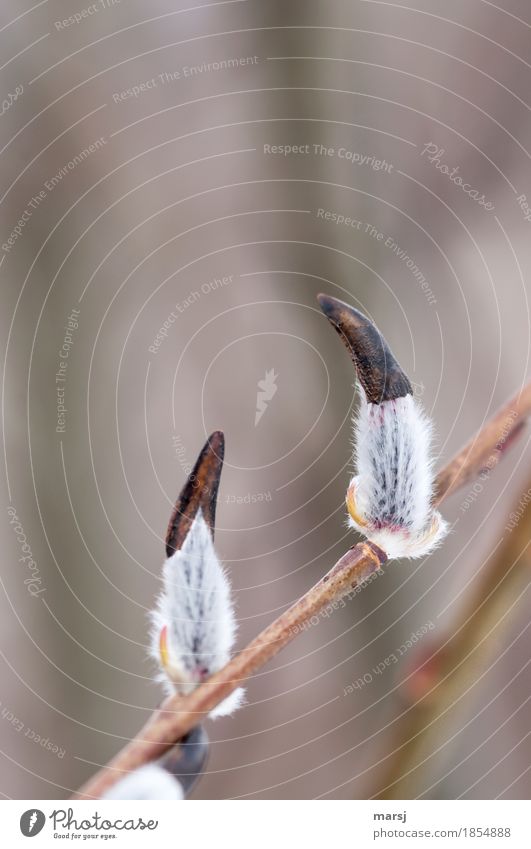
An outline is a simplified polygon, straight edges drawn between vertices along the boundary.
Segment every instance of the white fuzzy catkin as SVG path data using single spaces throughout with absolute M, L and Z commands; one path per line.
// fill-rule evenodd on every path
M 193 691 L 199 684 L 221 668 L 229 661 L 234 643 L 237 626 L 231 596 L 230 584 L 215 551 L 211 532 L 199 510 L 182 546 L 166 561 L 163 568 L 164 590 L 158 599 L 156 609 L 152 612 L 151 653 L 159 666 L 159 680 L 163 683 L 168 696 L 176 692 L 184 695 Z M 231 713 L 242 704 L 244 692 L 240 687 L 212 711 L 210 716 L 219 716 Z M 161 655 L 160 638 L 164 628 L 166 636 L 166 658 Z
M 447 534 L 447 524 L 432 507 L 433 483 L 433 466 L 431 456 L 432 426 L 411 394 L 379 404 L 367 403 L 365 391 L 360 387 L 361 400 L 359 412 L 354 424 L 355 454 L 357 474 L 352 480 L 350 490 L 355 510 L 351 511 L 350 524 L 385 551 L 390 558 L 423 556 L 435 548 Z
M 180 782 L 163 768 L 155 764 L 149 764 L 133 771 L 114 785 L 101 798 L 108 800 L 184 800 L 184 794 Z

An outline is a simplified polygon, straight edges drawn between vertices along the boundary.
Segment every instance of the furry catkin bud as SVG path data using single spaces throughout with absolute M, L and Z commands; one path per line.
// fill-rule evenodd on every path
M 441 542 L 447 532 L 447 524 L 432 506 L 433 488 L 433 475 L 431 455 L 431 424 L 413 397 L 411 383 L 391 351 L 384 337 L 370 319 L 352 306 L 331 296 L 320 294 L 318 300 L 323 311 L 346 345 L 355 367 L 361 398 L 360 410 L 355 423 L 354 434 L 357 474 L 351 481 L 346 498 L 351 526 L 385 551 L 389 558 L 418 557 L 428 553 Z
M 447 533 L 447 525 L 438 512 L 432 509 L 433 477 L 431 454 L 431 424 L 411 394 L 374 404 L 368 402 L 364 390 L 360 385 L 361 403 L 354 429 L 355 451 L 357 474 L 351 481 L 346 497 L 351 526 L 385 550 L 389 558 L 419 557 L 428 553 L 439 544 Z
M 163 591 L 152 614 L 151 653 L 159 667 L 159 676 L 169 696 L 176 692 L 184 695 L 190 692 L 228 662 L 235 639 L 236 624 L 229 582 L 215 551 L 211 531 L 199 509 L 180 549 L 175 551 L 166 561 L 163 568 Z M 212 716 L 223 715 L 236 709 L 241 703 L 244 690 L 238 689 L 212 712 Z

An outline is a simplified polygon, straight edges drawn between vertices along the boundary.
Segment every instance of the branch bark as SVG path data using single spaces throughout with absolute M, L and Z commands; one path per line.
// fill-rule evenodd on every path
M 528 495 L 515 504 L 515 515 L 520 514 L 513 528 L 507 528 L 504 540 L 479 574 L 460 619 L 447 638 L 424 655 L 424 662 L 411 674 L 403 693 L 403 715 L 400 719 L 388 762 L 378 782 L 378 789 L 371 798 L 388 799 L 411 799 L 420 796 L 426 784 L 425 777 L 428 762 L 444 741 L 443 732 L 453 706 L 460 701 L 472 681 L 476 680 L 488 660 L 492 643 L 490 637 L 500 626 L 523 589 L 529 584 L 531 561 L 531 502 Z M 529 480 L 527 494 L 531 491 L 531 480 Z
M 210 711 L 255 672 L 271 659 L 299 633 L 310 620 L 332 602 L 342 598 L 380 569 L 387 558 L 384 552 L 372 543 L 364 542 L 352 547 L 319 582 L 263 631 L 222 669 L 187 697 L 172 696 L 164 701 L 134 738 L 74 795 L 74 799 L 100 798 L 108 788 L 130 771 L 163 755 L 194 727 L 201 722 Z M 519 433 L 525 420 L 531 413 L 531 383 L 499 411 L 438 475 L 436 483 L 437 505 L 476 475 L 490 462 L 496 465 L 509 438 Z
M 478 432 L 448 464 L 441 470 L 437 477 L 435 492 L 435 506 L 439 505 L 443 499 L 471 481 L 482 471 L 486 469 L 490 471 L 495 467 L 505 452 L 509 448 L 522 432 L 526 421 L 531 414 L 531 383 L 528 383 L 511 398 Z

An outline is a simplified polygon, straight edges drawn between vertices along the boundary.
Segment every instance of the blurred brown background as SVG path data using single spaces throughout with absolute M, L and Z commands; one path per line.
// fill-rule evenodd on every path
M 320 289 L 350 301 L 371 315 L 387 337 L 436 423 L 438 458 L 447 460 L 529 373 L 528 285 L 531 225 L 521 195 L 531 198 L 530 149 L 531 15 L 524 0 L 449 2 L 222 2 L 203 4 L 101 0 L 93 3 L 6 1 L 2 5 L 1 220 L 4 462 L 1 591 L 0 791 L 6 798 L 64 798 L 136 732 L 161 697 L 146 656 L 147 613 L 159 588 L 165 526 L 174 500 L 208 432 L 219 427 L 226 432 L 227 452 L 218 512 L 217 547 L 231 574 L 237 600 L 241 646 L 313 583 L 354 540 L 345 530 L 343 498 L 349 476 L 353 373 L 346 354 L 315 304 Z M 412 632 L 431 622 L 440 636 L 455 623 L 473 579 L 498 541 L 516 496 L 528 484 L 527 434 L 477 492 L 462 492 L 444 507 L 454 533 L 428 561 L 398 562 L 347 606 L 300 637 L 248 684 L 248 706 L 234 717 L 209 723 L 212 751 L 207 773 L 194 793 L 199 798 L 350 798 L 369 794 L 392 739 L 407 658 L 349 696 L 343 690 L 394 652 Z M 451 711 L 438 754 L 426 765 L 426 797 L 525 798 L 530 792 L 528 595 L 524 595 L 493 635 L 488 669 Z M 277 391 L 256 427 L 257 383 L 273 368 Z M 441 171 L 442 163 L 484 197 L 483 206 Z M 30 571 L 15 533 L 14 510 L 36 565 Z M 335 223 L 318 210 L 354 218 L 360 226 Z M 270 152 L 272 145 L 300 145 L 298 153 Z M 64 428 L 58 433 L 58 397 L 64 398 Z M 64 357 L 65 326 L 76 317 Z

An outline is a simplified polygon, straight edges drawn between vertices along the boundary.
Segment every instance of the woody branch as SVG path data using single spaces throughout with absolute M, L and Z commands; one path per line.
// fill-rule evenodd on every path
M 187 697 L 171 696 L 153 713 L 139 733 L 101 770 L 88 781 L 73 797 L 79 799 L 98 798 L 126 773 L 163 755 L 205 717 L 207 713 L 272 658 L 301 632 L 302 626 L 333 601 L 342 598 L 380 569 L 386 559 L 384 552 L 366 543 L 358 543 L 345 554 L 320 581 L 263 631 L 221 670 Z M 531 383 L 505 405 L 439 473 L 436 480 L 437 502 L 442 503 L 445 498 L 481 472 L 490 457 L 497 462 L 502 453 L 508 418 L 512 421 L 512 432 L 519 430 L 531 413 Z

